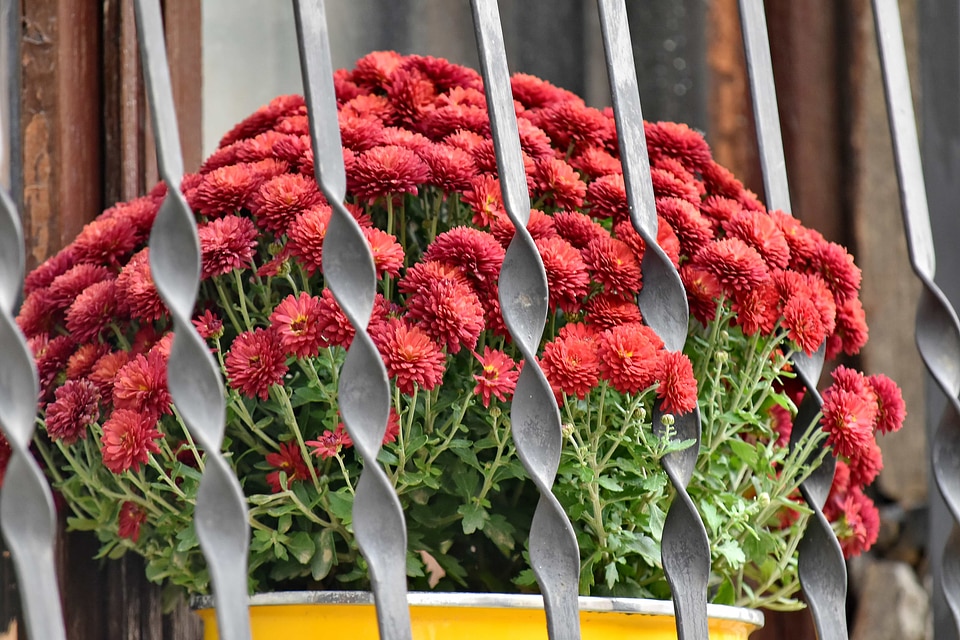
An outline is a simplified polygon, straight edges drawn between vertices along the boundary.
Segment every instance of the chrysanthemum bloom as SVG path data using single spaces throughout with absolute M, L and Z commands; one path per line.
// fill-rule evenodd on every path
M 439 345 L 425 332 L 416 326 L 412 326 L 397 318 L 392 318 L 370 331 L 384 362 L 389 376 L 395 379 L 397 388 L 404 394 L 412 396 L 415 389 L 433 390 L 441 382 L 445 369 L 445 357 Z
M 375 118 L 383 122 L 392 122 L 395 111 L 385 96 L 373 94 L 361 94 L 344 101 L 339 112 L 357 116 L 366 116 Z
M 476 294 L 469 285 L 450 279 L 440 279 L 425 283 L 423 288 L 409 296 L 407 303 L 408 318 L 419 326 L 432 338 L 446 347 L 449 353 L 457 354 L 463 346 L 469 349 L 474 348 L 480 333 L 484 328 L 484 317 L 483 308 Z
M 577 250 L 565 240 L 559 237 L 537 240 L 536 245 L 543 262 L 548 284 L 550 307 L 569 313 L 577 312 L 589 291 L 590 281 L 586 266 Z
M 505 215 L 499 179 L 486 173 L 474 178 L 471 182 L 471 186 L 462 193 L 461 200 L 471 208 L 473 212 L 472 223 L 479 227 L 488 227 L 495 222 L 499 215 Z
M 709 271 L 701 267 L 687 263 L 680 268 L 680 275 L 687 294 L 690 312 L 699 322 L 705 326 L 715 318 L 717 307 L 717 300 L 724 294 L 718 279 Z
M 626 197 L 624 178 L 620 172 L 599 177 L 590 183 L 587 189 L 586 198 L 590 205 L 590 214 L 596 218 L 612 218 L 615 223 L 629 218 L 629 209 Z
M 355 330 L 342 310 L 330 290 L 326 288 L 321 292 L 319 314 L 317 321 L 319 333 L 323 346 L 340 346 L 348 349 L 355 334 Z
M 99 419 L 99 394 L 95 384 L 88 380 L 69 380 L 56 390 L 54 402 L 47 405 L 45 416 L 47 432 L 53 440 L 62 440 L 64 444 L 69 445 L 86 436 L 88 427 Z
M 270 387 L 281 382 L 288 369 L 279 337 L 275 330 L 258 328 L 251 332 L 243 332 L 235 338 L 225 359 L 225 367 L 230 387 L 249 397 L 258 397 L 265 401 L 269 396 Z
M 304 105 L 304 97 L 297 95 L 285 95 L 276 97 L 268 104 L 259 108 L 258 110 L 236 125 L 220 140 L 219 146 L 223 147 L 243 139 L 251 137 L 274 126 L 278 120 L 284 116 L 295 112 Z
M 147 519 L 147 514 L 145 510 L 134 502 L 129 501 L 125 501 L 121 506 L 118 516 L 118 529 L 117 533 L 119 537 L 130 539 L 135 543 L 139 540 L 141 526 Z
M 119 370 L 115 378 L 112 396 L 114 407 L 137 411 L 156 420 L 161 416 L 172 413 L 171 408 L 172 399 L 167 388 L 167 361 L 159 352 L 151 352 L 146 355 L 141 354 L 136 356 Z
M 849 299 L 837 308 L 836 329 L 828 341 L 826 354 L 829 359 L 842 352 L 851 355 L 857 354 L 866 342 L 868 337 L 868 330 L 865 319 L 865 313 L 859 298 L 855 297 Z
M 649 123 L 644 121 L 644 129 L 651 162 L 655 162 L 662 157 L 673 158 L 680 161 L 689 170 L 699 170 L 712 160 L 710 150 L 702 134 L 681 123 L 665 122 Z
M 642 318 L 636 302 L 627 300 L 617 295 L 606 293 L 602 293 L 591 298 L 587 303 L 585 321 L 590 325 L 596 327 L 599 332 L 623 324 L 641 322 Z
M 206 340 L 219 339 L 223 334 L 223 323 L 221 318 L 215 314 L 208 308 L 199 316 L 191 320 L 194 326 L 202 338 Z
M 339 125 L 341 136 L 341 143 L 344 147 L 360 153 L 376 146 L 382 143 L 381 134 L 384 129 L 384 124 L 380 119 L 366 115 L 359 115 L 341 111 L 338 115 Z
M 805 228 L 794 216 L 778 210 L 773 210 L 768 213 L 769 218 L 774 222 L 784 235 L 790 249 L 790 267 L 796 269 L 802 269 L 809 265 L 812 258 L 822 240 L 822 236 L 814 230 Z
M 582 400 L 597 386 L 600 376 L 600 367 L 597 342 L 594 337 L 586 332 L 569 331 L 545 346 L 540 364 L 554 392 L 558 394 L 562 393 Z
M 412 125 L 421 120 L 425 113 L 434 107 L 437 92 L 434 83 L 416 69 L 401 69 L 392 74 L 389 81 L 385 87 L 388 98 L 396 111 L 401 122 Z
M 358 156 L 353 174 L 355 182 L 352 189 L 357 198 L 362 201 L 372 201 L 388 195 L 417 194 L 417 185 L 423 184 L 429 176 L 429 170 L 425 163 L 411 150 L 396 145 L 375 147 Z
M 545 107 L 571 99 L 579 99 L 572 92 L 555 86 L 549 82 L 532 75 L 521 73 L 516 73 L 511 78 L 511 87 L 515 99 L 528 109 Z
M 201 214 L 210 217 L 234 213 L 247 205 L 261 181 L 256 171 L 248 163 L 223 166 L 204 175 L 203 180 L 197 187 L 189 201 L 190 205 Z
M 659 358 L 658 352 L 663 346 L 662 342 L 650 328 L 638 323 L 632 323 L 614 327 L 603 332 L 598 339 L 598 349 L 601 377 L 606 380 L 618 391 L 625 394 L 637 393 L 649 387 L 655 382 Z
M 201 278 L 205 279 L 226 274 L 234 270 L 249 267 L 252 263 L 257 243 L 257 231 L 251 219 L 232 215 L 228 215 L 198 226 L 198 232 L 202 257 Z
M 485 289 L 497 281 L 505 254 L 505 250 L 492 235 L 483 231 L 467 227 L 456 227 L 436 237 L 427 249 L 423 257 L 423 261 L 434 261 L 458 267 L 463 275 L 479 289 Z
M 538 111 L 532 122 L 541 128 L 551 139 L 557 149 L 571 150 L 575 153 L 592 146 L 602 145 L 610 135 L 610 131 L 614 126 L 611 120 L 597 110 L 585 106 L 580 98 L 560 102 Z
M 876 440 L 871 439 L 866 446 L 858 451 L 857 455 L 849 459 L 849 466 L 851 477 L 851 482 L 856 485 L 865 486 L 869 485 L 876 479 L 883 467 L 882 452 Z
M 682 353 L 660 350 L 655 372 L 655 376 L 658 382 L 657 396 L 662 402 L 661 407 L 664 412 L 676 414 L 684 414 L 693 410 L 697 405 L 697 382 L 694 376 L 692 364 L 688 357 Z
M 101 332 L 117 319 L 119 302 L 116 295 L 116 282 L 113 278 L 92 284 L 76 297 L 66 314 L 66 328 L 79 341 L 91 341 L 97 339 Z
M 758 286 L 771 276 L 762 258 L 756 250 L 737 238 L 726 238 L 706 245 L 693 257 L 692 263 L 714 275 L 727 293 Z
M 298 296 L 289 295 L 276 306 L 270 317 L 271 324 L 285 353 L 300 358 L 316 355 L 323 344 L 320 329 L 319 319 L 321 314 L 321 303 L 319 299 L 305 292 L 301 292 Z
M 765 282 L 752 289 L 736 291 L 733 295 L 733 310 L 736 315 L 736 323 L 741 329 L 745 335 L 771 335 L 781 318 L 780 299 L 774 286 L 769 282 Z M 810 338 L 810 332 L 806 330 L 806 326 L 802 323 L 793 328 L 798 336 L 802 333 L 806 338 Z M 793 310 L 791 322 L 795 323 L 802 320 L 805 316 Z M 803 307 L 809 311 L 813 307 Z
M 78 264 L 53 280 L 47 289 L 49 311 L 54 312 L 67 309 L 84 290 L 93 284 L 113 277 L 113 273 L 107 267 L 88 264 Z
M 139 471 L 140 465 L 149 463 L 149 453 L 159 453 L 160 449 L 157 441 L 164 436 L 156 429 L 157 420 L 137 411 L 125 409 L 115 409 L 103 425 L 103 434 L 101 440 L 101 452 L 104 465 L 113 473 L 120 474 L 128 470 Z
M 827 444 L 832 446 L 835 454 L 853 458 L 859 455 L 862 450 L 866 448 L 873 439 L 874 423 L 877 413 L 877 405 L 873 395 L 829 388 L 824 392 L 823 415 L 820 425 L 828 435 Z
M 138 240 L 136 231 L 129 221 L 116 217 L 101 217 L 87 224 L 73 242 L 77 260 L 83 262 L 113 266 L 117 266 L 131 254 Z
M 830 242 L 819 243 L 818 249 L 811 258 L 811 265 L 815 271 L 819 272 L 840 304 L 849 299 L 856 297 L 861 281 L 861 270 L 853 263 L 853 258 L 841 245 Z
M 54 313 L 48 290 L 44 288 L 35 290 L 28 295 L 21 306 L 16 317 L 16 323 L 27 338 L 50 333 L 54 328 L 56 317 Z
M 464 272 L 458 266 L 434 260 L 423 260 L 410 267 L 398 283 L 398 288 L 402 293 L 411 294 L 423 289 L 430 282 L 440 279 L 450 279 L 469 286 L 470 282 Z
M 397 277 L 404 260 L 404 251 L 402 247 L 393 235 L 374 227 L 369 227 L 361 229 L 371 251 L 373 257 L 376 273 L 378 277 L 388 276 Z
M 144 248 L 133 256 L 117 277 L 117 296 L 128 306 L 131 317 L 147 322 L 153 322 L 166 315 L 166 308 L 157 291 L 151 276 L 149 261 L 149 248 Z
M 780 228 L 769 215 L 754 211 L 742 211 L 721 225 L 729 236 L 737 237 L 756 249 L 771 268 L 786 268 L 790 261 L 790 250 L 786 239 Z
M 28 299 L 34 291 L 47 288 L 55 278 L 65 273 L 77 263 L 75 249 L 68 247 L 62 251 L 50 257 L 24 277 L 24 294 Z
M 696 194 L 696 199 L 690 200 L 694 205 L 699 206 L 702 198 L 706 193 L 706 188 L 702 181 L 697 178 L 695 174 L 690 171 L 679 161 L 673 158 L 667 157 L 661 157 L 653 163 L 653 167 L 668 173 L 685 185 L 684 189 L 692 189 Z M 656 190 L 656 183 L 654 187 Z
M 650 168 L 655 197 L 659 199 L 664 198 L 673 198 L 685 201 L 695 206 L 700 203 L 699 192 L 696 185 L 693 181 L 688 182 L 669 171 L 655 166 Z
M 710 222 L 715 233 L 722 229 L 724 223 L 733 218 L 745 210 L 737 201 L 718 195 L 709 195 L 700 202 L 700 213 Z M 782 227 L 778 224 L 777 227 L 783 233 Z M 776 223 L 771 216 L 771 222 Z
M 70 335 L 61 335 L 49 340 L 43 345 L 42 350 L 35 354 L 39 381 L 43 400 L 50 398 L 57 378 L 64 369 L 77 347 L 76 341 Z
M 800 350 L 808 354 L 815 352 L 826 337 L 826 333 L 815 305 L 809 299 L 795 297 L 790 299 L 783 309 L 782 325 L 787 331 L 788 338 L 798 346 Z
M 622 166 L 620 160 L 598 147 L 589 147 L 570 159 L 571 166 L 583 173 L 588 179 L 593 179 L 610 174 L 622 173 Z
M 586 215 L 578 211 L 560 211 L 553 215 L 554 228 L 557 234 L 578 250 L 583 250 L 591 241 L 608 233 L 601 225 Z
M 636 294 L 640 289 L 642 275 L 639 262 L 634 254 L 626 244 L 619 240 L 607 236 L 595 239 L 582 252 L 583 261 L 594 280 L 603 285 L 606 292 L 621 294 L 626 296 Z
M 89 379 L 96 384 L 101 398 L 107 401 L 112 400 L 115 379 L 118 372 L 129 360 L 129 353 L 125 351 L 119 350 L 107 354 L 99 358 L 93 366 Z
M 284 489 L 281 479 L 281 473 L 285 474 L 286 484 L 288 488 L 295 482 L 301 482 L 310 478 L 309 469 L 303 458 L 299 445 L 295 440 L 279 444 L 279 452 L 267 454 L 265 461 L 276 470 L 266 474 L 266 480 L 271 487 L 272 493 L 281 493 Z
M 400 127 L 384 127 L 380 134 L 381 146 L 396 146 L 404 148 L 414 152 L 419 156 L 423 150 L 427 148 L 433 144 L 431 139 L 419 133 Z
M 322 203 L 298 214 L 287 230 L 289 241 L 287 246 L 291 254 L 297 258 L 309 275 L 322 271 L 322 252 L 324 239 L 332 214 L 332 209 L 328 204 Z
M 878 408 L 876 427 L 878 431 L 885 434 L 899 430 L 903 425 L 906 415 L 905 405 L 901 390 L 893 380 L 882 374 L 876 374 L 868 377 L 867 382 L 877 398 Z
M 556 236 L 553 218 L 545 213 L 538 209 L 531 209 L 526 228 L 534 241 Z M 490 233 L 503 248 L 507 248 L 515 235 L 516 229 L 511 219 L 505 213 L 498 216 L 491 226 Z
M 263 183 L 253 200 L 252 207 L 258 226 L 279 235 L 286 232 L 288 227 L 299 213 L 325 201 L 313 178 L 297 174 L 281 174 Z
M 681 253 L 688 256 L 693 256 L 714 239 L 713 231 L 709 221 L 701 215 L 698 209 L 688 201 L 674 197 L 661 197 L 656 200 L 657 214 L 668 223 L 675 233 L 679 240 Z
M 334 431 L 327 430 L 316 440 L 309 440 L 304 443 L 311 448 L 311 453 L 316 456 L 322 459 L 326 459 L 331 458 L 339 454 L 342 449 L 352 447 L 353 443 L 343 424 L 339 423 Z
M 880 526 L 880 519 L 878 510 L 869 497 L 865 495 L 859 487 L 854 487 L 848 493 L 843 506 L 841 519 L 844 525 L 839 540 L 845 559 L 857 556 L 872 546 L 878 538 Z
M 376 51 L 367 54 L 359 59 L 356 64 L 350 78 L 357 85 L 369 88 L 382 88 L 388 83 L 394 71 L 399 68 L 403 60 L 401 55 L 393 51 Z
M 481 366 L 481 372 L 473 375 L 476 382 L 473 393 L 480 396 L 484 407 L 488 407 L 493 397 L 505 402 L 512 396 L 519 376 L 519 370 L 516 362 L 502 351 L 485 346 L 482 355 L 474 354 Z
M 548 157 L 536 163 L 536 172 L 534 178 L 537 193 L 544 197 L 544 201 L 547 205 L 562 209 L 572 209 L 579 208 L 583 203 L 587 190 L 587 186 L 572 167 L 562 159 L 554 157 Z
M 92 372 L 96 362 L 110 351 L 110 347 L 106 344 L 98 343 L 88 343 L 80 346 L 68 360 L 66 370 L 66 375 L 68 380 L 73 379 L 85 378 Z
M 430 172 L 428 183 L 437 187 L 446 192 L 462 191 L 468 189 L 477 175 L 477 171 L 473 158 L 469 152 L 451 145 L 443 143 L 432 143 L 427 147 L 421 150 L 418 154 L 428 167 Z

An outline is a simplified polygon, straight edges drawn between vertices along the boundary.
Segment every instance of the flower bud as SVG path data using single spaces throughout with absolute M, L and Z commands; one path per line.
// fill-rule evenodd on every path
M 725 351 L 721 350 L 716 352 L 715 357 L 718 364 L 725 364 L 729 359 L 729 353 Z
M 666 427 L 672 427 L 675 423 L 675 419 L 673 414 L 666 413 L 662 415 L 660 419 L 662 425 Z
M 561 427 L 561 434 L 564 439 L 571 437 L 574 432 L 575 428 L 572 423 L 563 423 Z
M 770 496 L 768 492 L 763 492 L 758 495 L 757 499 L 762 509 L 770 505 Z

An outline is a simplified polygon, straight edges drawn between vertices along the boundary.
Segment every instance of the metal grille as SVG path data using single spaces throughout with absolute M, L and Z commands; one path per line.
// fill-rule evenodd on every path
M 411 638 L 405 574 L 406 532 L 400 503 L 376 458 L 387 422 L 389 393 L 385 368 L 366 330 L 375 294 L 373 258 L 355 220 L 343 208 L 346 186 L 333 88 L 333 70 L 323 1 L 293 0 L 317 180 L 334 211 L 323 252 L 324 268 L 331 290 L 357 332 L 340 377 L 339 404 L 345 424 L 365 463 L 353 510 L 357 539 L 370 568 L 381 638 Z M 151 234 L 151 266 L 156 284 L 174 319 L 175 335 L 169 366 L 190 375 L 170 377 L 170 394 L 195 439 L 208 452 L 194 523 L 211 572 L 221 638 L 250 638 L 245 577 L 249 530 L 241 487 L 220 452 L 224 420 L 223 384 L 212 358 L 190 321 L 199 279 L 199 250 L 194 216 L 177 188 L 183 172 L 158 0 L 136 0 L 137 27 L 161 175 L 170 188 Z M 543 595 L 550 638 L 580 638 L 577 592 L 579 557 L 573 530 L 551 490 L 560 458 L 560 420 L 552 392 L 534 358 L 545 324 L 548 295 L 544 266 L 526 228 L 530 208 L 496 0 L 471 0 L 505 208 L 518 231 L 507 252 L 499 282 L 505 324 L 526 360 L 511 409 L 518 452 L 540 495 L 529 542 L 531 562 Z M 15 206 L 7 191 L 0 190 L 0 379 L 0 423 L 14 450 L 0 499 L 0 523 L 17 568 L 29 638 L 65 638 L 53 562 L 54 513 L 50 491 L 28 449 L 33 432 L 37 374 L 28 348 L 13 319 L 23 276 L 23 236 Z M 935 262 L 896 0 L 873 0 L 911 262 L 925 289 L 918 314 L 917 343 L 928 368 L 949 402 L 933 447 L 934 474 L 955 519 L 960 518 L 960 321 L 934 282 Z M 655 207 L 624 0 L 597 0 L 632 223 L 648 245 L 643 264 L 645 284 L 639 303 L 645 318 L 671 351 L 683 348 L 689 309 L 679 275 L 657 243 Z M 678 494 L 664 525 L 663 563 L 672 591 L 680 639 L 705 639 L 709 548 L 703 523 L 685 490 L 695 464 L 697 446 L 665 457 L 663 465 Z M 814 514 L 799 550 L 799 574 L 820 638 L 845 638 L 846 574 L 841 552 L 821 510 L 834 473 L 831 456 L 801 487 Z M 762 1 L 739 0 L 768 206 L 790 212 L 789 194 Z M 960 623 L 960 531 L 956 524 L 944 555 L 943 588 L 958 627 Z M 823 349 L 812 358 L 795 358 L 795 366 L 808 390 L 800 415 L 813 416 L 821 407 L 816 388 L 823 366 Z M 699 440 L 700 415 L 696 411 L 676 419 L 676 438 Z M 0 17 L 12 12 L 10 1 L 0 4 Z

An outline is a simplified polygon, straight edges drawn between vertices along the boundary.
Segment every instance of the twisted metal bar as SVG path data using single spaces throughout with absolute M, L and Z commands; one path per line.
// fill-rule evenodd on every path
M 813 513 L 798 547 L 798 571 L 803 590 L 821 640 L 847 639 L 845 609 L 847 580 L 845 563 L 839 543 L 822 511 L 832 483 L 836 462 L 834 456 L 827 456 L 825 460 L 800 486 L 801 493 Z M 791 207 L 768 36 L 762 0 L 739 0 L 742 30 L 755 117 L 767 206 L 790 214 Z M 824 348 L 822 344 L 818 351 L 810 356 L 799 352 L 792 358 L 795 370 L 807 391 L 799 409 L 796 424 L 807 426 L 792 433 L 792 445 L 810 429 L 818 428 L 815 420 L 822 406 L 822 400 L 816 390 L 823 369 Z
M 20 220 L 12 198 L 0 187 L 0 353 L 3 359 L 0 368 L 0 425 L 12 451 L 0 495 L 0 527 L 14 561 L 28 636 L 36 640 L 58 640 L 66 638 L 54 560 L 56 516 L 51 492 L 43 473 L 29 449 L 34 432 L 39 388 L 36 366 L 30 349 L 14 318 L 23 281 L 24 263 L 23 238 Z
M 682 350 L 687 334 L 689 311 L 685 289 L 676 268 L 657 243 L 657 221 L 655 200 L 647 152 L 637 77 L 624 0 L 598 0 L 603 38 L 631 222 L 646 244 L 642 264 L 644 283 L 638 301 L 644 320 L 663 340 L 666 348 L 672 351 Z M 692 446 L 664 457 L 661 463 L 676 491 L 676 497 L 668 510 L 662 536 L 661 555 L 665 574 L 673 595 L 678 636 L 681 640 L 704 639 L 708 637 L 707 610 L 707 589 L 710 572 L 710 548 L 705 526 L 686 489 L 692 477 L 699 451 L 702 419 L 697 408 L 686 414 L 674 417 L 675 439 L 695 441 Z M 658 434 L 664 430 L 659 399 L 653 411 L 653 426 Z
M 944 294 L 935 283 L 935 252 L 930 222 L 899 10 L 896 1 L 872 0 L 889 122 L 898 177 L 902 212 L 911 265 L 923 288 L 917 311 L 916 340 L 919 352 L 929 372 L 948 400 L 931 445 L 933 471 L 938 487 L 954 521 L 952 529 L 944 549 L 939 574 L 939 585 L 952 615 L 956 632 L 960 634 L 960 525 L 960 433 L 960 325 L 956 312 Z
M 217 621 L 221 637 L 239 640 L 251 638 L 248 610 L 247 567 L 249 532 L 246 502 L 239 483 L 221 451 L 225 420 L 225 391 L 218 367 L 209 349 L 191 322 L 199 286 L 201 254 L 194 216 L 179 188 L 183 173 L 182 156 L 166 53 L 159 0 L 136 0 L 135 13 L 146 90 L 156 142 L 159 171 L 168 188 L 150 235 L 150 264 L 153 281 L 173 320 L 174 334 L 168 365 L 168 385 L 171 396 L 186 426 L 206 455 L 195 509 L 194 526 L 211 575 L 213 593 L 217 600 Z
M 505 208 L 516 230 L 505 256 L 499 280 L 500 303 L 505 324 L 524 357 L 524 365 L 517 383 L 510 411 L 513 435 L 519 457 L 541 494 L 532 522 L 529 544 L 531 564 L 544 597 L 549 638 L 553 640 L 580 638 L 578 598 L 579 550 L 572 526 L 551 489 L 558 469 L 562 443 L 560 415 L 554 395 L 535 357 L 545 325 L 548 306 L 548 289 L 545 270 L 538 250 L 527 228 L 531 208 L 521 150 L 497 0 L 471 0 L 486 98 Z
M 356 332 L 339 377 L 338 404 L 343 421 L 363 461 L 363 471 L 356 488 L 353 509 L 353 524 L 358 545 L 368 563 L 377 613 L 380 638 L 392 640 L 410 640 L 412 634 L 407 598 L 406 569 L 407 537 L 403 512 L 395 490 L 377 458 L 386 428 L 390 402 L 389 384 L 385 366 L 366 328 L 371 315 L 376 292 L 376 279 L 373 256 L 357 222 L 345 209 L 346 183 L 334 86 L 329 36 L 323 1 L 293 0 L 305 97 L 309 114 L 316 180 L 334 211 L 324 240 L 322 258 L 325 281 Z

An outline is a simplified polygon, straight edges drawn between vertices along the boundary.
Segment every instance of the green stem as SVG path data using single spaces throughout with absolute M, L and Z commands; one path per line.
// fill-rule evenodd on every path
M 281 407 L 286 424 L 293 432 L 298 443 L 301 454 L 305 462 L 314 485 L 318 493 L 322 492 L 318 477 L 313 462 L 313 456 L 309 454 L 295 414 L 285 389 L 278 385 L 274 385 L 269 389 Z
M 251 323 L 247 308 L 246 294 L 243 285 L 240 270 L 235 269 L 232 272 L 237 290 L 241 313 L 248 331 L 253 331 L 253 324 Z
M 226 313 L 237 334 L 243 333 L 244 329 L 243 325 L 239 321 L 234 310 L 233 305 L 226 293 L 218 276 L 212 279 L 215 285 L 220 302 L 220 306 Z

